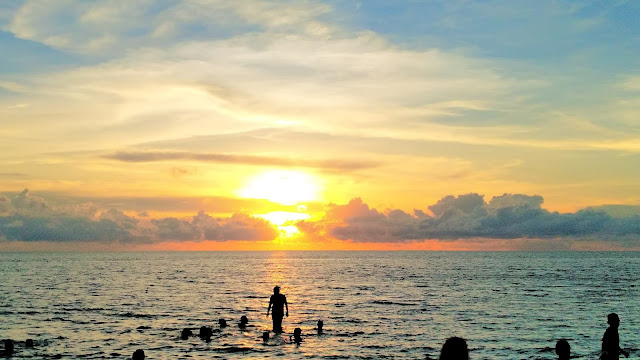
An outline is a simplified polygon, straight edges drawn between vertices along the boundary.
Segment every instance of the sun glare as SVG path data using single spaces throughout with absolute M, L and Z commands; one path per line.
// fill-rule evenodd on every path
M 264 214 L 260 214 L 254 215 L 267 220 L 273 224 L 276 225 L 281 234 L 281 237 L 285 237 L 289 238 L 299 233 L 298 228 L 293 224 L 297 221 L 310 219 L 311 217 L 309 214 L 300 212 L 292 212 L 278 211 Z
M 297 171 L 271 171 L 260 174 L 254 177 L 247 182 L 244 188 L 239 191 L 239 195 L 245 198 L 264 199 L 285 205 L 295 205 L 304 202 L 318 200 L 319 189 L 320 187 L 316 178 L 309 174 Z

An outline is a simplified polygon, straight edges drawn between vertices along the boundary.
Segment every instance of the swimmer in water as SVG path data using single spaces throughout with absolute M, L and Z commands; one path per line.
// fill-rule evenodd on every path
M 192 331 L 190 329 L 186 328 L 184 328 L 181 333 L 181 339 L 184 340 L 188 339 L 189 337 L 193 335 Z
M 570 358 L 570 346 L 568 342 L 566 340 L 562 339 L 557 342 L 555 347 L 555 351 L 558 356 L 558 360 L 569 360 Z
M 242 329 L 246 328 L 246 327 L 248 323 L 248 319 L 247 317 L 243 315 L 240 320 L 240 323 L 237 325 Z
M 135 351 L 132 356 L 132 360 L 144 360 L 145 358 L 145 354 L 143 350 L 141 349 L 139 349 Z
M 303 341 L 301 335 L 301 328 L 295 328 L 294 331 L 293 338 L 293 342 L 297 344 L 298 345 Z M 290 339 L 291 341 L 291 336 Z

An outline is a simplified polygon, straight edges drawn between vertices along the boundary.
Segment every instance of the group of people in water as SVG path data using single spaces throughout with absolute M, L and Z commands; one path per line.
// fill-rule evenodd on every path
M 603 337 L 600 355 L 600 360 L 617 360 L 621 354 L 628 358 L 630 354 L 619 346 L 619 338 L 618 329 L 620 322 L 618 315 L 614 313 L 610 313 L 607 317 L 607 322 L 609 325 Z M 440 353 L 439 360 L 470 360 L 469 353 L 466 341 L 462 338 L 458 337 L 452 337 L 447 339 L 442 348 Z M 571 348 L 569 343 L 564 338 L 556 342 L 555 351 L 558 356 L 558 360 L 566 360 L 570 359 Z
M 280 293 L 280 286 L 275 286 L 273 290 L 274 294 L 271 295 L 267 311 L 267 318 L 271 312 L 273 327 L 273 333 L 280 334 L 283 332 L 282 323 L 284 316 L 289 316 L 288 309 L 288 304 L 285 295 Z M 205 341 L 209 341 L 215 332 L 219 332 L 224 328 L 228 326 L 226 319 L 218 319 L 219 329 L 215 329 L 205 326 L 200 327 L 198 336 Z M 295 328 L 292 336 L 290 336 L 290 340 L 298 345 L 302 342 L 302 332 L 301 328 Z M 190 328 L 184 328 L 181 333 L 181 339 L 185 340 L 194 335 Z M 243 315 L 240 319 L 238 326 L 241 329 L 247 329 L 249 321 L 247 317 Z M 321 319 L 317 321 L 317 333 L 322 335 L 324 323 Z M 270 331 L 265 331 L 262 335 L 262 341 L 267 342 L 270 337 Z
M 629 358 L 629 353 L 620 347 L 618 329 L 620 322 L 618 314 L 612 313 L 606 318 L 609 325 L 603 336 L 600 360 L 617 360 L 621 354 Z M 285 295 L 280 293 L 280 287 L 276 286 L 273 290 L 273 295 L 271 295 L 267 311 L 267 318 L 271 312 L 274 333 L 279 334 L 283 332 L 282 323 L 284 316 L 289 316 L 287 300 Z M 451 337 L 443 344 L 440 355 L 438 360 L 469 360 L 469 351 L 466 341 L 460 337 Z M 215 332 L 219 332 L 228 325 L 226 319 L 218 319 L 220 330 L 205 326 L 200 327 L 198 336 L 205 341 L 209 341 Z M 568 342 L 563 339 L 556 342 L 555 351 L 559 360 L 569 360 L 571 349 Z M 11 356 L 14 351 L 14 341 L 7 339 L 4 343 L 4 350 L 0 355 Z M 290 341 L 298 346 L 302 341 L 302 328 L 295 328 L 294 333 L 290 337 Z M 145 354 L 142 349 L 138 349 L 133 353 L 132 360 L 145 360 Z M 184 328 L 181 333 L 181 339 L 185 340 L 194 335 L 190 328 Z M 248 326 L 249 321 L 246 316 L 242 316 L 238 324 L 239 328 L 245 330 Z M 318 320 L 316 328 L 318 335 L 322 334 L 324 324 L 323 320 Z M 271 332 L 265 331 L 262 335 L 263 342 L 269 341 Z M 34 347 L 34 341 L 29 338 L 25 343 L 25 347 Z

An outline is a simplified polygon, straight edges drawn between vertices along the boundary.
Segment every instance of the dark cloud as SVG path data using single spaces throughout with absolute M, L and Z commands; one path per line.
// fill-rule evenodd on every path
M 29 190 L 25 190 L 13 197 L 0 195 L 0 239 L 7 241 L 18 241 L 33 242 L 42 241 L 65 242 L 85 241 L 94 242 L 149 243 L 167 241 L 193 241 L 212 240 L 217 241 L 240 240 L 274 240 L 279 233 L 272 224 L 267 221 L 244 214 L 235 214 L 229 217 L 214 218 L 202 211 L 191 219 L 165 218 L 148 220 L 130 216 L 115 208 L 100 210 L 94 203 L 78 204 L 71 204 L 67 206 L 53 206 L 43 199 L 29 194 Z
M 278 233 L 271 223 L 263 219 L 251 217 L 245 214 L 235 214 L 228 218 L 214 218 L 201 211 L 193 218 L 192 224 L 200 229 L 205 240 L 223 241 L 230 240 L 251 240 L 255 241 L 266 240 L 274 240 L 278 235 Z
M 62 217 L 47 217 L 18 215 L 0 217 L 0 237 L 10 241 L 25 241 L 29 242 L 38 241 L 55 241 L 62 242 L 85 241 L 130 241 L 132 237 L 130 233 L 125 230 L 112 221 L 103 219 L 99 220 L 92 220 L 88 218 L 60 216 Z
M 329 236 L 342 240 L 349 240 L 357 242 L 405 242 L 424 239 L 453 240 L 478 238 L 499 239 L 550 239 L 565 238 L 577 240 L 599 240 L 614 241 L 624 245 L 640 245 L 640 215 L 616 219 L 604 212 L 587 209 L 572 213 L 550 212 L 541 208 L 543 197 L 517 194 L 506 194 L 492 198 L 488 203 L 484 201 L 484 196 L 473 193 L 459 196 L 447 196 L 428 208 L 434 216 L 427 215 L 424 211 L 415 210 L 413 215 L 400 210 L 390 210 L 383 213 L 371 208 L 360 199 L 355 199 L 344 205 L 330 205 L 324 219 L 314 222 L 298 222 L 299 228 L 310 235 Z
M 0 177 L 18 178 L 22 178 L 27 177 L 27 174 L 21 173 L 0 173 Z
M 132 151 L 130 152 L 117 152 L 113 154 L 105 155 L 104 158 L 126 162 L 157 162 L 164 161 L 185 160 L 212 163 L 252 165 L 261 166 L 295 167 L 316 168 L 324 170 L 339 171 L 352 171 L 371 168 L 379 166 L 379 163 L 371 161 L 365 161 L 337 159 L 316 160 L 312 159 L 304 159 L 284 158 L 261 156 L 214 153 L 181 152 L 179 151 Z

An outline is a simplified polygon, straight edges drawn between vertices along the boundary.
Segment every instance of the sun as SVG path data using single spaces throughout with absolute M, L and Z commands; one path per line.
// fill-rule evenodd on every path
M 277 211 L 264 214 L 259 214 L 253 215 L 267 220 L 276 226 L 280 232 L 280 238 L 290 238 L 295 236 L 300 233 L 299 229 L 295 225 L 296 222 L 302 220 L 307 220 L 311 218 L 310 214 L 302 212 L 297 212 Z
M 318 180 L 310 174 L 298 171 L 284 170 L 274 170 L 259 174 L 250 179 L 243 188 L 239 190 L 238 194 L 245 198 L 264 199 L 284 205 L 294 205 L 306 202 L 318 200 L 320 188 Z

